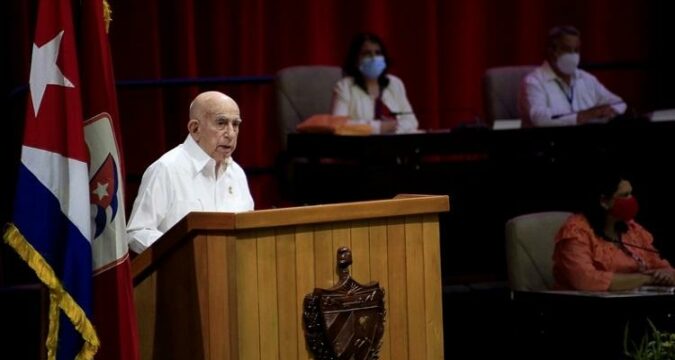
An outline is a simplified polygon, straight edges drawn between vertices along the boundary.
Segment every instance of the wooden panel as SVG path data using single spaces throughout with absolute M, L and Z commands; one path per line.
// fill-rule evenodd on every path
M 414 216 L 406 218 L 405 232 L 406 254 L 407 309 L 408 319 L 409 353 L 410 358 L 414 358 L 427 359 L 426 352 L 425 298 L 424 267 L 424 247 L 423 242 L 421 217 Z
M 333 255 L 332 259 L 333 275 L 333 284 L 338 284 L 339 276 L 336 270 L 337 262 L 337 249 L 344 247 L 351 248 L 350 223 L 343 223 L 334 224 L 332 232 L 332 243 Z
M 212 320 L 210 312 L 211 309 L 209 296 L 211 284 L 209 280 L 208 266 L 209 266 L 208 246 L 207 241 L 209 236 L 204 235 L 194 238 L 192 243 L 195 259 L 195 277 L 194 284 L 197 290 L 197 298 L 199 309 L 198 315 L 200 320 L 201 330 L 203 342 L 203 351 L 205 355 L 210 354 L 211 344 L 212 339 L 210 330 L 210 320 Z
M 203 327 L 203 331 L 209 336 L 205 340 L 209 340 L 207 353 L 211 359 L 237 359 L 238 355 L 236 326 L 237 321 L 236 310 L 236 265 L 233 256 L 235 251 L 234 244 L 235 239 L 231 236 L 206 234 L 204 241 L 196 243 L 203 247 L 203 253 L 199 255 L 205 257 L 206 272 L 202 275 L 198 274 L 198 282 L 207 286 L 206 306 L 202 298 L 204 294 L 200 293 L 200 315 L 203 320 L 203 324 L 208 324 L 208 328 Z
M 306 360 L 310 358 L 307 350 L 306 350 L 302 318 L 304 296 L 312 292 L 315 286 L 315 270 L 314 227 L 310 226 L 299 226 L 295 228 L 296 230 L 295 238 L 296 250 L 296 270 L 297 286 L 295 299 L 297 314 L 296 318 L 297 324 L 297 351 L 299 360 Z
M 427 359 L 444 359 L 443 342 L 442 286 L 441 278 L 440 249 L 440 239 L 438 219 L 438 215 L 424 215 L 423 220 L 424 258 L 425 293 L 426 333 Z
M 227 239 L 226 249 L 227 253 L 227 277 L 228 281 L 227 288 L 227 301 L 228 323 L 230 339 L 229 343 L 231 344 L 229 351 L 231 359 L 239 359 L 239 350 L 238 346 L 239 342 L 238 315 L 238 311 L 237 298 L 238 294 L 237 289 L 237 266 L 236 255 L 237 257 L 236 246 L 237 238 L 234 236 L 228 236 Z
M 243 213 L 199 212 L 190 213 L 167 232 L 152 247 L 136 257 L 132 263 L 132 275 L 134 279 L 134 283 L 138 283 L 154 269 L 160 263 L 163 258 L 176 249 L 178 243 L 183 240 L 186 235 L 196 231 L 213 230 L 257 229 L 266 227 L 293 226 L 305 224 L 334 223 L 342 221 L 361 220 L 393 216 L 401 216 L 419 214 L 430 214 L 449 211 L 449 196 L 407 195 L 394 199 L 334 204 L 263 210 Z
M 256 238 L 254 232 L 248 232 L 236 240 L 237 276 L 237 309 L 239 337 L 239 355 L 240 359 L 260 359 L 259 324 L 258 300 L 259 298 L 257 282 L 257 259 Z
M 338 254 L 337 253 L 337 249 L 343 246 L 351 247 L 351 242 L 350 223 L 341 223 L 334 225 L 332 231 L 334 255 Z M 334 261 L 335 264 L 335 258 Z
M 297 319 L 300 315 L 297 310 L 296 265 L 296 256 L 295 233 L 293 228 L 284 228 L 276 231 L 277 269 L 277 282 L 278 304 L 279 326 L 279 359 L 284 360 L 294 360 L 298 358 L 298 338 Z
M 385 321 L 385 329 L 381 347 L 380 354 L 382 359 L 392 359 L 390 352 L 390 323 L 389 318 L 391 315 L 390 310 L 388 273 L 387 248 L 387 222 L 383 219 L 378 219 L 370 222 L 369 231 L 369 240 L 370 248 L 369 255 L 371 280 L 378 281 L 380 285 L 385 291 L 385 307 L 387 310 Z
M 359 221 L 355 222 L 352 222 L 351 233 L 351 245 L 353 262 L 352 269 L 352 277 L 357 281 L 366 284 L 372 280 L 370 272 L 370 247 L 368 222 L 364 221 Z
M 387 227 L 388 272 L 389 290 L 389 299 L 388 316 L 390 324 L 389 329 L 390 336 L 392 340 L 390 343 L 390 354 L 396 354 L 396 359 L 408 359 L 410 355 L 408 351 L 409 338 L 408 340 L 407 291 L 406 268 L 405 230 L 404 219 L 400 217 L 389 219 Z
M 203 319 L 198 313 L 200 306 L 199 296 L 201 284 L 197 284 L 197 271 L 201 271 L 201 262 L 206 260 L 196 254 L 194 243 L 204 241 L 203 237 L 198 236 L 191 240 L 181 243 L 180 247 L 167 256 L 157 269 L 156 317 L 153 359 L 178 358 L 187 358 L 202 359 L 206 357 L 205 348 L 205 339 Z
M 154 349 L 156 313 L 156 272 L 134 287 L 134 296 L 135 310 L 138 321 L 139 351 L 141 359 L 154 359 Z
M 234 228 L 235 222 L 235 214 L 229 213 L 215 213 L 191 212 L 178 222 L 170 229 L 148 249 L 137 256 L 132 262 L 132 276 L 135 284 L 139 282 L 153 270 L 162 263 L 162 260 L 180 247 L 182 242 L 191 236 L 189 234 L 197 229 L 230 229 Z
M 303 297 L 316 287 L 329 288 L 336 284 L 336 249 L 341 246 L 351 246 L 353 258 L 352 276 L 363 284 L 376 279 L 384 289 L 387 314 L 381 359 L 443 358 L 443 336 L 438 224 L 435 212 L 448 210 L 447 196 L 401 198 L 394 200 L 327 205 L 236 214 L 194 213 L 168 233 L 169 242 L 158 241 L 150 252 L 143 256 L 135 269 L 136 297 L 144 293 L 139 308 L 139 330 L 151 343 L 140 351 L 151 358 L 190 354 L 193 358 L 282 359 L 308 359 L 301 316 Z M 151 321 L 142 311 L 150 306 L 160 306 Z M 301 225 L 282 229 L 273 227 L 286 223 Z M 198 314 L 177 309 L 199 309 Z M 241 230 L 260 225 L 263 229 Z M 160 324 L 155 324 L 155 319 L 166 319 Z M 165 290 L 150 291 L 155 286 Z M 405 215 L 382 218 L 390 214 Z
M 277 285 L 276 240 L 274 231 L 270 230 L 258 232 L 257 241 L 258 293 L 259 301 L 260 341 L 260 359 L 277 359 L 279 355 L 279 331 Z
M 443 212 L 449 210 L 449 201 L 447 196 L 433 196 L 419 195 L 387 200 L 368 201 L 297 207 L 291 208 L 261 210 L 253 212 L 246 212 L 237 214 L 235 228 L 240 229 L 323 223 L 334 223 L 342 221 L 371 219 L 379 217 L 411 215 Z M 208 216 L 213 213 L 204 213 Z
M 314 265 L 315 279 L 314 287 L 325 288 L 331 288 L 334 284 L 335 262 L 335 250 L 333 250 L 332 229 L 330 225 L 320 225 L 315 227 L 314 238 L 314 253 L 315 261 Z

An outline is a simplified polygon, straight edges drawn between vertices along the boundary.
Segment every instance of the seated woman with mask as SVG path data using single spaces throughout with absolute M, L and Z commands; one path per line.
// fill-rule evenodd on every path
M 632 194 L 632 184 L 618 173 L 605 172 L 595 177 L 588 177 L 593 183 L 590 187 L 581 213 L 570 216 L 557 235 L 553 259 L 554 265 L 555 288 L 569 290 L 613 291 L 634 289 L 644 285 L 658 285 L 671 286 L 675 285 L 675 271 L 668 262 L 660 257 L 659 253 L 652 244 L 654 237 L 634 220 L 638 207 L 637 200 Z
M 403 83 L 398 77 L 387 73 L 389 61 L 386 49 L 380 39 L 376 35 L 368 33 L 361 33 L 354 38 L 349 49 L 343 68 L 344 77 L 335 85 L 332 111 L 333 115 L 350 117 L 354 123 L 364 123 L 370 125 L 375 133 L 408 133 L 417 131 L 418 122 L 408 101 Z

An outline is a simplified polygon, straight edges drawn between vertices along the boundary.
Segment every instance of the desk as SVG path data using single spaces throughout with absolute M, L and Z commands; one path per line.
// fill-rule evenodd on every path
M 624 333 L 628 328 L 628 340 L 638 344 L 645 334 L 650 332 L 649 319 L 660 331 L 675 331 L 675 296 L 645 292 L 627 295 L 607 296 L 606 294 L 590 295 L 584 293 L 574 294 L 570 292 L 514 292 L 513 297 L 513 323 L 516 330 L 513 354 L 520 358 L 568 359 L 572 358 L 623 359 Z
M 675 227 L 671 226 L 675 201 L 675 176 L 666 173 L 663 168 L 675 163 L 675 122 L 660 122 L 494 131 L 480 128 L 466 128 L 450 131 L 403 135 L 351 136 L 336 136 L 321 134 L 289 134 L 288 139 L 291 196 L 296 202 L 309 204 L 387 198 L 399 193 L 449 194 L 453 209 L 441 224 L 444 284 L 466 281 L 467 275 L 474 274 L 488 280 L 505 279 L 504 238 L 504 224 L 511 217 L 530 212 L 552 210 L 576 211 L 574 196 L 598 158 L 609 158 L 632 170 L 631 180 L 641 206 L 638 220 L 655 234 L 656 244 L 666 255 L 675 254 Z

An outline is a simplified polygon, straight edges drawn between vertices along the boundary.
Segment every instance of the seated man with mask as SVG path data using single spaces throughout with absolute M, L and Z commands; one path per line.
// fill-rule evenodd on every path
M 605 88 L 596 77 L 585 71 L 578 69 L 580 58 L 579 52 L 581 43 L 580 38 L 580 33 L 576 28 L 569 26 L 561 26 L 552 28 L 548 35 L 546 61 L 539 67 L 525 77 L 521 84 L 518 103 L 519 112 L 523 121 L 523 127 L 537 127 L 577 125 L 593 122 L 605 122 L 615 116 L 625 112 L 626 106 L 622 99 Z

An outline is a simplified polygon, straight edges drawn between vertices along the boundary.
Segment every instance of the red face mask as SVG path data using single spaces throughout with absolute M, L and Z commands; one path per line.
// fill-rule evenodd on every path
M 637 200 L 634 196 L 631 196 L 626 198 L 616 198 L 613 205 L 609 210 L 609 214 L 618 219 L 624 221 L 628 221 L 634 219 L 638 211 L 639 207 Z

